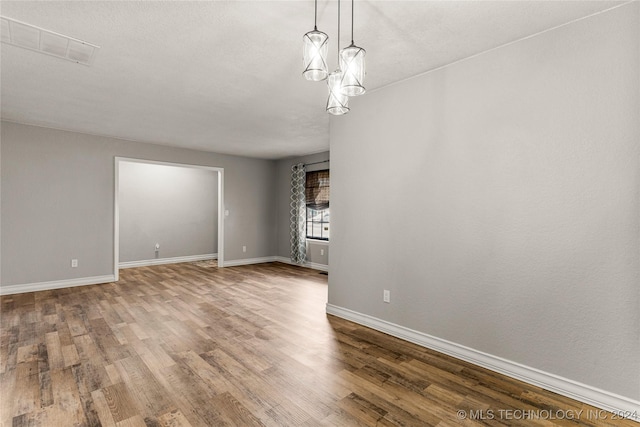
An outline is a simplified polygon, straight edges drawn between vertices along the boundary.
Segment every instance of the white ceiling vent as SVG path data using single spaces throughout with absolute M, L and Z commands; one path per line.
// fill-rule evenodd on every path
M 47 30 L 6 17 L 0 16 L 2 28 L 2 42 L 42 53 L 88 66 L 92 64 L 99 46 L 77 39 Z

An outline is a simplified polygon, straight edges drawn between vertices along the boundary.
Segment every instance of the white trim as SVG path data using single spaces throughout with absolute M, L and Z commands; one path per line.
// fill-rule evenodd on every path
M 200 255 L 187 256 L 153 259 L 143 260 L 124 262 L 119 263 L 119 269 L 129 268 L 149 266 L 154 265 L 171 264 L 187 262 L 191 262 L 208 260 L 217 259 L 217 254 L 206 254 Z
M 326 313 L 357 323 L 419 345 L 477 365 L 505 375 L 588 404 L 617 414 L 624 413 L 636 414 L 631 419 L 640 422 L 640 402 L 629 398 L 550 373 L 489 354 L 455 343 L 376 318 L 328 303 L 326 307 Z
M 89 285 L 109 283 L 116 281 L 115 276 L 111 275 L 106 275 L 104 276 L 97 276 L 81 278 L 42 282 L 4 286 L 0 286 L 0 295 L 5 295 L 41 291 Z
M 114 234 L 113 239 L 114 249 L 113 269 L 114 273 L 115 281 L 119 281 L 119 168 L 120 158 L 115 156 L 114 163 L 114 229 Z
M 292 265 L 300 266 L 299 264 L 295 264 L 291 262 L 290 258 L 283 257 L 279 256 L 271 256 L 267 257 L 252 258 L 233 260 L 229 260 L 225 262 L 225 267 L 239 266 L 263 263 L 274 262 L 280 262 Z M 328 271 L 328 265 L 307 262 L 301 266 L 323 271 Z
M 224 257 L 224 235 L 225 229 L 224 222 L 225 218 L 224 189 L 224 168 L 212 168 L 218 171 L 218 231 L 218 240 L 217 244 L 218 254 L 217 252 L 218 267 L 220 268 L 225 266 Z
M 115 177 L 114 182 L 114 235 L 113 239 L 114 245 L 114 258 L 113 262 L 115 282 L 119 277 L 119 269 L 122 264 L 128 264 L 119 262 L 119 205 L 118 201 L 119 197 L 119 162 L 128 162 L 171 166 L 210 170 L 216 172 L 218 176 L 218 198 L 217 202 L 218 216 L 218 251 L 217 255 L 218 263 L 218 267 L 223 267 L 227 264 L 224 261 L 224 168 L 202 165 L 187 164 L 122 157 L 115 156 L 114 161 L 115 165 L 114 172 Z M 144 264 L 148 266 L 154 264 Z M 175 261 L 178 262 L 187 262 L 185 261 Z
M 231 260 L 225 262 L 225 267 L 239 266 L 244 265 L 257 264 L 262 263 L 275 262 L 277 257 L 270 256 L 270 257 L 249 258 L 245 259 Z
M 312 243 L 316 245 L 322 245 L 327 246 L 329 245 L 329 241 L 327 240 L 314 239 L 310 238 L 306 238 L 306 242 L 308 243 Z
M 293 263 L 290 258 L 283 257 L 279 256 L 275 256 L 277 257 L 274 257 L 276 261 L 288 264 L 300 266 L 314 269 L 324 271 L 328 271 L 328 265 L 318 263 L 306 262 L 302 265 Z
M 308 262 L 305 262 L 304 267 L 307 267 L 312 269 L 324 271 L 328 272 L 329 266 L 324 264 Z

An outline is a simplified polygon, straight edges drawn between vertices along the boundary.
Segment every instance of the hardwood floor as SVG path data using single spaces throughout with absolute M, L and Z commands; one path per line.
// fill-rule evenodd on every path
M 327 277 L 313 270 L 277 263 L 219 269 L 188 263 L 121 270 L 120 282 L 1 297 L 1 347 L 0 351 L 1 417 L 2 426 L 311 426 L 548 425 L 639 426 L 630 420 L 613 420 L 613 415 L 512 379 L 326 314 Z

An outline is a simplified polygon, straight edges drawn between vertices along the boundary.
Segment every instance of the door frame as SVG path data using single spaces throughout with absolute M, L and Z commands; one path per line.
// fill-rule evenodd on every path
M 114 200 L 114 236 L 113 240 L 114 244 L 114 275 L 116 282 L 119 277 L 119 193 L 119 168 L 121 162 L 127 162 L 160 165 L 210 170 L 217 173 L 218 181 L 218 198 L 217 202 L 218 218 L 218 245 L 217 254 L 218 267 L 224 267 L 224 168 L 201 165 L 168 162 L 115 156 L 114 161 L 115 165 Z

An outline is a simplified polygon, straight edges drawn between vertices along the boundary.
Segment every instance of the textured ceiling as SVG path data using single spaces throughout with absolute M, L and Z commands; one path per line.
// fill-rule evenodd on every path
M 313 27 L 313 1 L 167 1 L 44 1 L 1 1 L 0 13 L 5 16 L 102 46 L 91 68 L 1 43 L 1 96 L 2 118 L 6 120 L 133 140 L 264 158 L 279 158 L 328 150 L 329 117 L 325 112 L 326 84 L 305 81 L 301 76 L 301 36 Z M 367 50 L 367 89 L 372 90 L 469 56 L 623 3 L 604 1 L 378 1 L 356 0 L 355 43 Z M 330 35 L 330 69 L 336 68 L 336 2 L 319 0 L 318 28 Z M 343 4 L 342 48 L 349 42 L 350 2 Z M 349 120 L 348 114 L 336 120 Z

